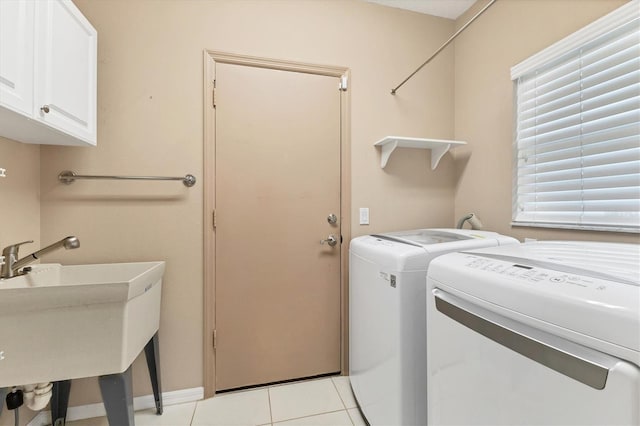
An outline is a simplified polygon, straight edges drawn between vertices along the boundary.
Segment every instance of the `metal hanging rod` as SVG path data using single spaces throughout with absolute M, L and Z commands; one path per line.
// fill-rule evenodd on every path
M 490 7 L 496 0 L 492 0 L 474 16 L 455 33 L 439 48 L 421 65 L 412 73 L 396 87 L 391 90 L 391 94 L 395 95 L 397 90 L 402 86 L 425 66 L 432 60 L 445 48 L 460 34 L 474 21 Z
M 190 187 L 194 186 L 196 182 L 195 176 L 188 174 L 183 177 L 173 177 L 151 176 L 120 176 L 98 175 L 79 175 L 72 171 L 62 171 L 58 176 L 58 179 L 65 184 L 71 184 L 77 179 L 99 179 L 122 180 L 161 180 L 182 181 L 185 186 Z

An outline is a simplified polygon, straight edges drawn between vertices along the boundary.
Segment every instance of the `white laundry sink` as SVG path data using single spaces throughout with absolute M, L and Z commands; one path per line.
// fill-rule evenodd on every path
M 152 262 L 75 265 L 46 264 L 34 266 L 28 274 L 8 279 L 0 279 L 0 387 L 120 373 L 127 369 L 159 328 L 161 285 L 165 262 Z

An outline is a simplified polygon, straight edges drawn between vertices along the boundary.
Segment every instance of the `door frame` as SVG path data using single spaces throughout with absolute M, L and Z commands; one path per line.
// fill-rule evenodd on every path
M 341 78 L 345 77 L 350 85 L 350 69 L 345 67 L 330 66 L 282 60 L 241 55 L 210 50 L 204 50 L 203 54 L 204 74 L 204 94 L 203 99 L 204 121 L 203 219 L 204 251 L 203 328 L 203 368 L 204 398 L 214 397 L 215 391 L 215 353 L 213 345 L 215 324 L 215 231 L 213 226 L 215 203 L 215 120 L 214 93 L 215 63 L 221 63 L 312 74 Z M 340 174 L 340 200 L 341 232 L 342 238 L 340 268 L 341 320 L 341 340 L 340 358 L 341 372 L 344 376 L 348 371 L 348 247 L 351 235 L 351 170 L 350 147 L 350 91 L 348 85 L 346 90 L 341 91 L 340 108 Z

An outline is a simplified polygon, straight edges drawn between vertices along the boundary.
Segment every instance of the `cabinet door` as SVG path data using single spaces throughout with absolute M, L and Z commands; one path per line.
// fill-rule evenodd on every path
M 18 0 L 0 0 L 0 105 L 23 114 L 31 115 L 33 110 L 33 59 L 34 27 L 34 2 Z
M 35 97 L 34 116 L 48 125 L 70 134 L 91 144 L 96 145 L 97 32 L 70 0 L 41 0 L 36 3 Z

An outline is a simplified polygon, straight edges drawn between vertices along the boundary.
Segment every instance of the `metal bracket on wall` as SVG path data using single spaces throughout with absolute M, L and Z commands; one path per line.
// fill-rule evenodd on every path
M 340 91 L 347 91 L 348 89 L 348 77 L 345 75 L 344 75 L 340 77 L 339 88 Z
M 421 65 L 412 73 L 404 80 L 397 86 L 391 90 L 391 94 L 395 95 L 397 90 L 402 86 L 433 59 L 473 22 L 491 6 L 498 0 L 491 0 L 487 5 L 474 16 L 456 32 L 439 48 Z

